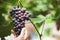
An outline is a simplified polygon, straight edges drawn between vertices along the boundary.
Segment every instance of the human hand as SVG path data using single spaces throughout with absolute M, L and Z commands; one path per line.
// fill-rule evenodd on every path
M 19 36 L 16 35 L 16 31 L 15 33 L 13 29 L 12 31 L 13 35 L 14 35 L 14 40 L 24 40 L 25 28 L 23 28 Z
M 33 24 L 28 21 L 25 22 L 25 27 L 22 29 L 21 34 L 17 37 L 16 33 L 13 31 L 13 35 L 14 33 L 15 39 L 13 40 L 29 40 L 29 38 L 31 34 L 34 30 L 34 28 Z

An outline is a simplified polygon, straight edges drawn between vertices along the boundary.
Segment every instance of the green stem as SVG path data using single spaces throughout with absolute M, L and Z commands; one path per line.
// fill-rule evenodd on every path
M 22 2 L 21 4 L 22 0 L 19 0 L 18 3 L 19 6 L 22 7 L 23 7 Z
M 34 27 L 38 34 L 40 38 L 40 40 L 41 40 L 41 36 L 42 36 L 39 32 L 37 28 L 37 25 L 34 24 L 31 20 L 32 19 L 29 19 L 30 21 L 34 26 Z

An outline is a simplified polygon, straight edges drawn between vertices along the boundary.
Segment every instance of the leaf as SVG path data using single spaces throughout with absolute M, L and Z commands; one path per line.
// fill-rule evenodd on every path
M 31 18 L 31 20 L 35 23 L 39 23 L 43 21 L 39 18 Z

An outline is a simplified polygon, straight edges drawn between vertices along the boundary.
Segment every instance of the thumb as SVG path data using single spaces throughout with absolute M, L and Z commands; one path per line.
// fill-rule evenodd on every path
M 27 37 L 28 33 L 26 29 L 25 32 L 24 39 L 26 40 L 28 36 Z
M 25 33 L 25 28 L 23 28 L 21 32 L 20 37 L 24 37 Z
M 24 40 L 25 28 L 23 28 L 19 36 L 13 40 Z

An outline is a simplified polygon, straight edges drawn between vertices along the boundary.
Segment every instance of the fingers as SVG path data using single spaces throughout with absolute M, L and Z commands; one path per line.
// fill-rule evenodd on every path
M 24 40 L 24 36 L 25 32 L 24 34 L 25 28 L 23 28 L 20 35 L 17 37 L 16 36 L 16 32 L 15 34 L 14 30 L 11 30 L 14 36 L 14 40 Z
M 13 40 L 18 39 L 19 39 L 23 40 L 24 38 L 25 33 L 25 29 L 24 27 L 21 31 L 20 35 L 17 37 L 16 32 L 13 30 L 11 30 L 12 34 L 13 34 L 15 39 Z
M 17 37 L 16 32 L 13 30 L 11 30 L 11 31 L 15 38 Z
M 26 27 L 22 29 L 20 34 L 16 39 L 16 40 L 20 39 L 21 40 L 27 40 L 30 36 L 33 31 L 34 31 L 34 27 L 32 23 L 28 21 L 26 21 L 25 26 Z M 13 31 L 14 36 L 16 37 L 16 33 Z
M 20 35 L 23 36 L 25 35 L 25 30 L 27 29 L 23 28 Z
M 25 30 L 25 28 L 23 28 L 20 35 L 17 37 L 17 39 L 24 40 Z
M 28 36 L 28 33 L 26 29 L 25 32 L 24 39 L 26 40 Z
M 25 40 L 29 39 L 31 32 L 30 34 L 30 30 L 29 32 L 26 28 L 24 36 L 24 40 Z

